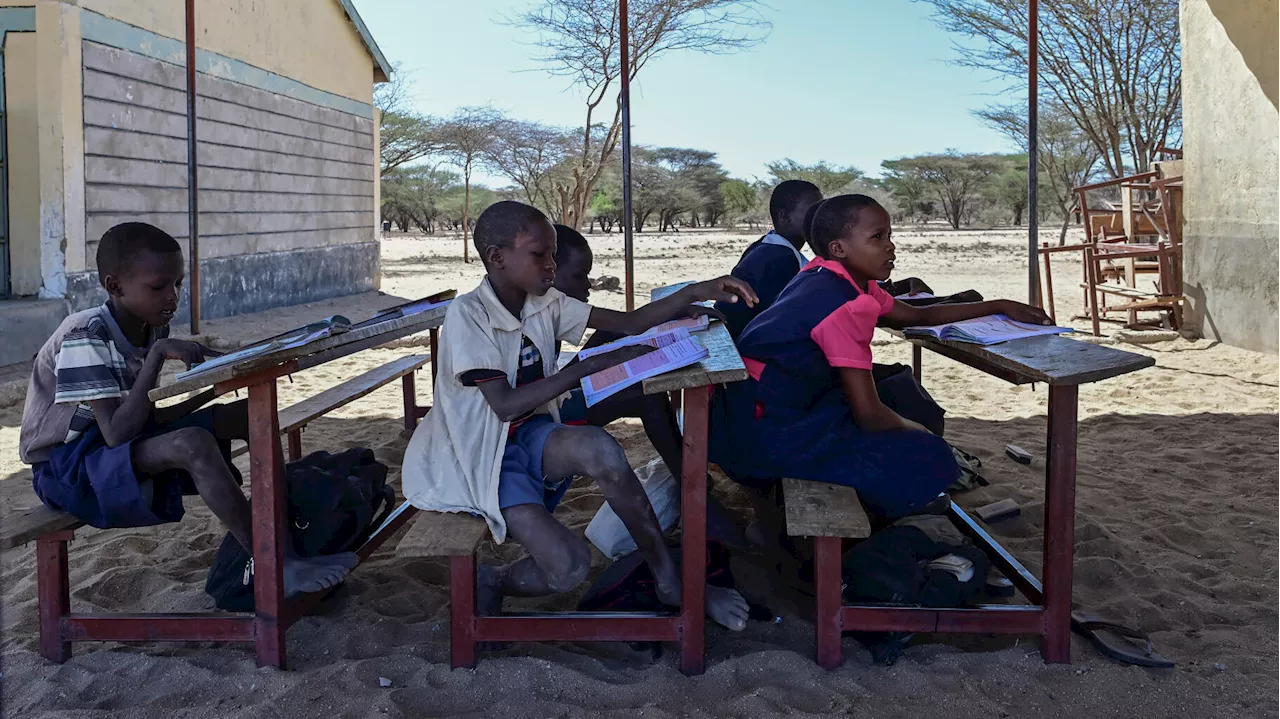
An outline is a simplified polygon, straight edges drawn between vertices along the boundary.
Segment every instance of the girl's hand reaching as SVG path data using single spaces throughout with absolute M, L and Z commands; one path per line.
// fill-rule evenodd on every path
M 706 301 L 721 301 L 732 302 L 745 301 L 748 307 L 754 307 L 758 301 L 758 297 L 749 284 L 737 278 L 727 275 L 716 279 L 698 283 L 690 286 L 684 290 L 690 294 L 690 303 Z

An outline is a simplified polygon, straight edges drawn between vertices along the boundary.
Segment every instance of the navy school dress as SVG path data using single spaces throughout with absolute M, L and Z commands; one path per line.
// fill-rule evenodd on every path
M 915 512 L 933 499 L 960 475 L 949 445 L 940 437 L 926 432 L 904 430 L 871 432 L 858 427 L 843 392 L 837 366 L 872 370 L 870 343 L 877 319 L 892 308 L 894 300 L 874 283 L 866 294 L 858 289 L 840 263 L 815 258 L 782 292 L 773 305 L 750 323 L 736 343 L 752 378 L 718 389 L 711 410 L 710 459 L 743 484 L 764 488 L 783 476 L 855 487 L 866 506 L 876 514 L 893 518 Z
M 720 301 L 714 307 L 725 315 L 730 336 L 736 340 L 751 321 L 774 303 L 783 289 L 801 269 L 803 256 L 785 238 L 771 232 L 747 247 L 731 275 L 748 283 L 757 294 L 759 301 L 754 308 L 742 302 L 731 303 Z

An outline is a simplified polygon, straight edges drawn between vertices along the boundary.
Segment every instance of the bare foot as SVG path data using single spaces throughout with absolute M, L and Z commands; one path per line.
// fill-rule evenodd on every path
M 742 631 L 746 626 L 750 610 L 747 602 L 743 596 L 736 590 L 709 585 L 706 588 L 706 613 L 712 620 L 733 631 Z
M 349 570 L 353 569 L 360 563 L 360 559 L 358 555 L 352 552 L 345 552 L 336 554 L 322 555 L 306 558 L 306 561 L 316 564 L 320 564 L 332 566 L 340 566 Z
M 317 592 L 332 588 L 341 582 L 351 572 L 347 567 L 328 564 L 317 564 L 308 560 L 293 558 L 285 558 L 283 576 L 285 597 L 290 597 L 300 594 Z

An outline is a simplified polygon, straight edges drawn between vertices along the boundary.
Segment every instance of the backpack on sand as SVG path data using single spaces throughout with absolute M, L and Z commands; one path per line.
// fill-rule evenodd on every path
M 287 508 L 289 520 L 289 538 L 298 556 L 306 557 L 352 551 L 359 547 L 392 511 L 396 503 L 394 490 L 386 484 L 387 467 L 376 460 L 371 449 L 355 448 L 338 454 L 319 451 L 286 465 Z M 254 611 L 253 560 L 229 532 L 218 550 L 208 574 L 205 591 L 214 598 L 217 608 L 228 611 Z

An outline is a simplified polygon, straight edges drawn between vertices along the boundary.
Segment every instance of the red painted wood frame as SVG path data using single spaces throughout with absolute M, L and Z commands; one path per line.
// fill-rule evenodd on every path
M 1043 584 L 954 502 L 950 505 L 949 518 L 992 558 L 994 564 L 1032 604 L 1028 605 L 985 605 L 971 608 L 937 609 L 864 604 L 844 605 L 841 593 L 841 537 L 815 537 L 815 624 L 818 664 L 831 670 L 843 663 L 842 636 L 843 631 L 881 631 L 1012 634 L 1033 634 L 1042 636 L 1041 653 L 1045 663 L 1070 662 L 1070 622 L 1072 589 L 1077 439 L 1078 386 L 1072 385 L 1049 386 L 1043 564 Z M 957 360 L 1006 379 L 1004 370 L 997 372 L 963 353 Z M 913 361 L 918 377 L 920 346 L 914 346 Z
M 476 666 L 479 641 L 655 641 L 678 642 L 680 647 L 680 670 L 687 675 L 700 674 L 704 670 L 705 638 L 705 595 L 708 420 L 712 386 L 684 389 L 683 406 L 684 415 L 682 489 L 682 606 L 679 613 L 616 612 L 567 612 L 510 614 L 494 617 L 478 616 L 475 596 L 476 562 L 474 555 L 453 557 L 450 562 L 451 663 L 454 668 Z
M 277 379 L 296 370 L 295 362 L 221 384 L 214 389 L 219 394 L 248 387 L 249 401 L 251 507 L 254 539 L 255 614 L 202 613 L 127 613 L 100 615 L 71 613 L 67 543 L 74 538 L 74 530 L 51 532 L 37 538 L 37 582 L 41 655 L 59 664 L 71 658 L 73 642 L 94 641 L 137 642 L 254 642 L 258 664 L 284 668 L 286 661 L 284 635 L 288 627 L 318 603 L 325 594 L 309 594 L 285 603 L 281 576 L 286 518 L 284 466 L 279 439 Z M 408 510 L 368 539 L 357 552 L 363 562 L 416 513 Z M 416 405 L 413 373 L 404 376 L 406 429 L 431 408 Z M 290 435 L 290 454 L 300 453 L 300 440 Z M 436 356 L 432 353 L 432 378 L 436 376 Z M 433 348 L 436 330 L 431 330 Z

